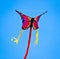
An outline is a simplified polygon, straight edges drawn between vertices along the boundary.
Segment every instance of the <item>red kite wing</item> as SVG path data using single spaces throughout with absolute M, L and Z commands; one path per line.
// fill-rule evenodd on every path
M 33 24 L 33 29 L 35 29 L 35 30 L 39 28 L 38 25 L 38 20 L 39 22 L 40 15 L 38 16 L 33 20 L 35 20 Z
M 30 27 L 30 25 L 31 21 L 30 23 L 31 18 L 30 17 L 25 15 L 26 14 L 23 14 L 20 12 L 16 10 L 17 13 L 21 16 L 22 20 L 22 29 L 24 30 Z

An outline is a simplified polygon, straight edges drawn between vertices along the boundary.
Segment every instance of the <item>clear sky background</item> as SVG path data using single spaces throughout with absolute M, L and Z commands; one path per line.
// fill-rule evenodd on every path
M 48 13 L 47 13 L 40 18 L 39 23 L 39 41 L 37 46 L 34 46 L 35 36 L 36 31 L 34 29 L 32 33 L 31 44 L 29 52 L 27 59 L 60 59 L 60 0 L 0 0 L 0 59 L 23 59 L 23 58 L 25 54 L 28 40 L 29 30 L 29 29 L 24 31 L 22 36 L 17 46 L 13 41 L 12 43 L 11 38 L 14 37 L 12 36 L 17 37 L 20 32 L 22 24 L 22 23 L 20 16 L 15 12 L 15 8 L 16 9 L 27 15 L 31 17 L 34 17 L 40 14 L 46 10 L 48 10 Z

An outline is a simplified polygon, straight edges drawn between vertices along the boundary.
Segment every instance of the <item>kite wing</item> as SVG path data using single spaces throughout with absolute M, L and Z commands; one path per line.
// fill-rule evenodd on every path
M 30 17 L 25 15 L 26 14 L 23 14 L 20 12 L 16 10 L 17 13 L 21 16 L 22 22 L 22 29 L 24 30 L 29 28 L 30 26 L 30 25 L 31 21 L 30 23 L 31 18 Z
M 38 16 L 36 16 L 34 20 L 35 20 L 33 24 L 33 29 L 38 29 L 38 24 L 39 18 L 43 15 L 49 11 L 46 11 L 44 12 Z
M 35 30 L 39 28 L 38 26 L 38 22 L 40 17 L 40 15 L 38 16 L 34 19 L 33 28 L 34 30 L 35 28 Z

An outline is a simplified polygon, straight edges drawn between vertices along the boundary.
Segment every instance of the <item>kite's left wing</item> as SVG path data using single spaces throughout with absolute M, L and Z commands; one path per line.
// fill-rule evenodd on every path
M 31 24 L 30 20 L 31 22 L 31 18 L 28 16 L 24 14 L 23 14 L 20 12 L 16 10 L 17 13 L 21 16 L 22 22 L 22 29 L 24 30 L 30 27 L 30 22 Z

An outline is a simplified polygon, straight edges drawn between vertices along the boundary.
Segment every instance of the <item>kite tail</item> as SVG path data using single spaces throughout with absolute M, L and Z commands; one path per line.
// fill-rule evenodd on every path
M 22 31 L 21 29 L 21 31 L 17 38 L 13 37 L 12 39 L 17 45 L 19 41 L 21 36 L 22 36 L 23 29 Z
M 37 44 L 38 44 L 38 28 L 36 31 L 36 39 L 34 43 Z
M 28 41 L 28 45 L 26 51 L 26 55 L 25 53 L 24 59 L 28 58 L 27 57 L 30 45 L 31 38 L 32 28 L 30 28 L 29 36 Z

